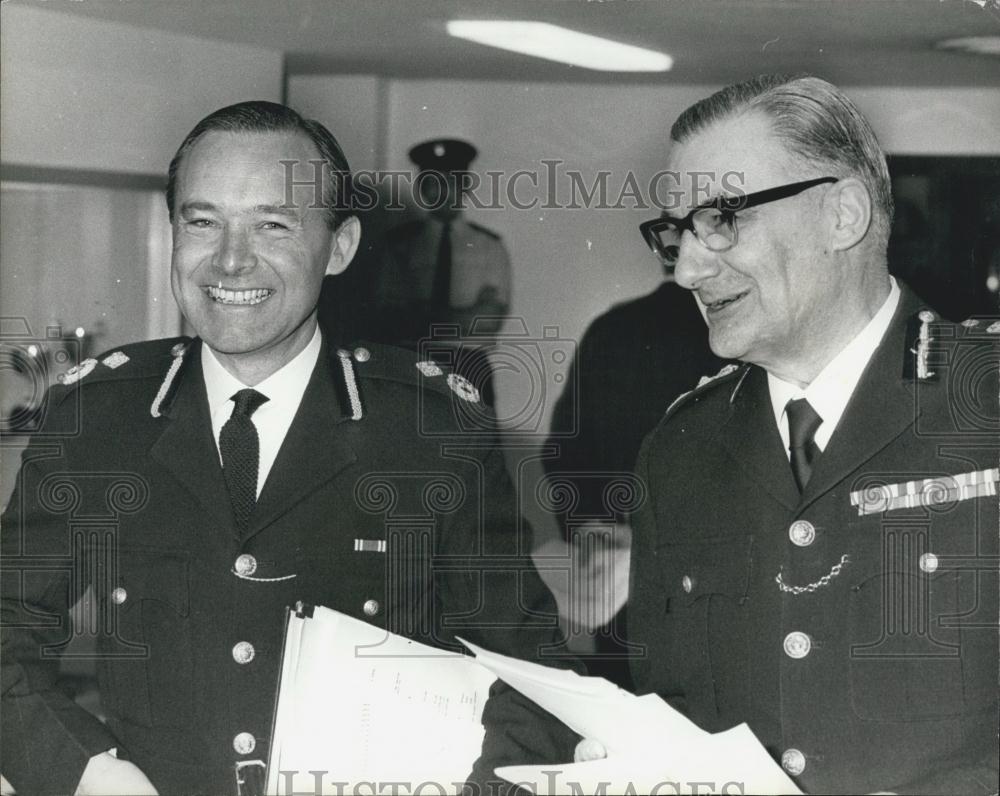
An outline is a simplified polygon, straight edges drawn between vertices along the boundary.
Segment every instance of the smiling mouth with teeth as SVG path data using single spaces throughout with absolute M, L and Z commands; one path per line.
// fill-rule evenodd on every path
M 214 286 L 207 286 L 206 293 L 214 302 L 229 305 L 252 305 L 259 304 L 271 296 L 276 291 L 260 288 L 255 289 L 231 290 Z
M 719 311 L 736 302 L 743 298 L 747 294 L 744 292 L 728 298 L 721 299 L 705 305 L 708 311 L 714 312 Z

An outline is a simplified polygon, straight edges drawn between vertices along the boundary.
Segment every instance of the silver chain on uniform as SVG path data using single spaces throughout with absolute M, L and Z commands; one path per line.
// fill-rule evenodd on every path
M 803 586 L 789 586 L 783 580 L 781 571 L 776 575 L 775 580 L 781 591 L 797 595 L 802 593 L 813 592 L 822 587 L 828 585 L 831 580 L 839 575 L 843 567 L 848 561 L 848 555 L 844 554 L 839 562 L 832 567 L 829 573 L 825 575 L 818 580 Z

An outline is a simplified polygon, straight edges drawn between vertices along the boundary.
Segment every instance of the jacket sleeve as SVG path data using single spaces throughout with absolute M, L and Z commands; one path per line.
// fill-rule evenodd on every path
M 0 582 L 0 620 L 2 635 L 2 654 L 0 686 L 2 772 L 19 794 L 73 793 L 90 757 L 118 745 L 110 730 L 56 686 L 59 668 L 58 652 L 71 636 L 68 610 L 88 586 L 79 554 L 72 545 L 66 501 L 75 499 L 72 471 L 67 449 L 73 444 L 75 404 L 71 399 L 60 406 L 58 398 L 66 392 L 60 387 L 50 393 L 51 417 L 23 454 L 22 465 L 13 495 L 2 518 L 2 578 Z
M 443 542 L 449 549 L 441 551 L 455 562 L 435 583 L 440 619 L 439 633 L 444 640 L 459 635 L 487 649 L 541 664 L 583 670 L 563 647 L 554 598 L 541 579 L 531 557 L 532 544 L 530 527 L 519 517 L 514 493 L 500 449 L 490 447 L 482 458 L 468 454 L 465 482 L 468 492 L 461 510 L 454 515 Z M 516 764 L 557 764 L 571 761 L 578 736 L 559 721 L 513 689 L 498 681 L 493 687 L 483 713 L 485 736 L 481 755 L 468 779 L 471 794 L 505 793 L 510 787 L 494 774 L 495 767 Z

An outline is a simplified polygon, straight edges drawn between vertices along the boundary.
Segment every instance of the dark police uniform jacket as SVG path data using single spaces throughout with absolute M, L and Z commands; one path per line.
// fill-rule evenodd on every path
M 529 530 L 520 524 L 501 451 L 489 440 L 457 438 L 454 411 L 473 404 L 475 395 L 440 371 L 419 372 L 412 354 L 385 346 L 337 352 L 326 345 L 243 537 L 236 531 L 211 426 L 200 362 L 200 342 L 165 340 L 129 346 L 74 373 L 79 382 L 50 391 L 47 422 L 25 453 L 17 487 L 3 519 L 3 773 L 20 793 L 71 793 L 90 756 L 113 747 L 141 768 L 161 793 L 235 793 L 235 763 L 267 758 L 286 607 L 300 600 L 332 608 L 425 643 L 456 648 L 454 634 L 520 657 L 535 657 L 555 635 L 556 609 L 531 564 Z M 550 725 L 512 691 L 497 685 L 483 715 L 488 734 L 472 779 L 482 783 L 497 764 L 571 759 L 573 738 Z M 66 609 L 91 584 L 97 605 L 98 676 L 106 723 L 100 723 L 55 689 L 56 656 L 71 636 Z
M 683 398 L 645 441 L 637 469 L 651 495 L 634 522 L 628 640 L 646 647 L 632 667 L 638 693 L 656 692 L 686 712 L 701 727 L 714 732 L 745 722 L 805 792 L 996 793 L 998 656 L 997 369 L 999 324 L 989 320 L 959 324 L 920 320 L 920 303 L 904 288 L 898 310 L 800 497 L 772 413 L 765 371 L 746 365 Z

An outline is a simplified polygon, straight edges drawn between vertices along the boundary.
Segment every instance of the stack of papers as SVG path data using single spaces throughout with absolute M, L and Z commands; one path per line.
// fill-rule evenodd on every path
M 464 781 L 480 755 L 484 734 L 481 718 L 490 687 L 498 677 L 584 737 L 598 741 L 607 751 L 607 758 L 581 763 L 553 761 L 551 766 L 514 765 L 495 769 L 498 776 L 538 794 L 581 793 L 632 794 L 734 793 L 793 794 L 801 793 L 744 724 L 717 735 L 703 731 L 655 695 L 636 697 L 601 678 L 587 677 L 497 654 L 463 641 L 476 659 L 426 646 L 326 608 L 300 606 L 289 615 L 265 790 L 271 796 L 298 794 L 391 793 L 461 793 Z
M 427 793 L 459 792 L 480 753 L 483 739 L 482 710 L 496 676 L 469 657 L 421 644 L 329 609 L 318 607 L 289 615 L 269 762 L 266 792 L 272 796 L 295 794 L 340 794 L 358 792 L 356 784 L 367 783 L 360 793 L 381 793 L 380 783 L 403 783 L 396 792 L 411 793 L 422 783 L 440 783 L 440 788 L 428 785 Z
M 500 655 L 463 641 L 474 653 L 478 662 L 585 738 L 597 740 L 607 749 L 607 758 L 588 762 L 537 766 L 508 766 L 496 769 L 496 774 L 537 794 L 587 793 L 634 794 L 657 792 L 662 794 L 711 793 L 795 794 L 802 793 L 758 741 L 745 723 L 717 735 L 705 732 L 654 694 L 638 697 L 601 678 L 583 677 L 571 671 L 554 669 Z

